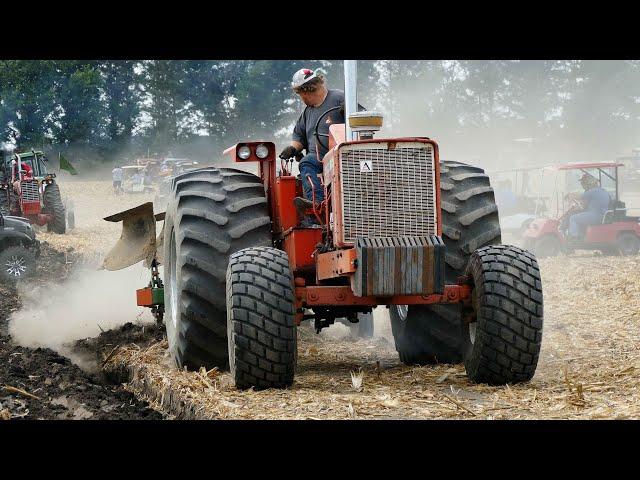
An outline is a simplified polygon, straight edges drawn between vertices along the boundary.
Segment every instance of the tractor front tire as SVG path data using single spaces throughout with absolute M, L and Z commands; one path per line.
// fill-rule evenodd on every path
M 496 385 L 529 381 L 535 374 L 541 346 L 543 322 L 543 296 L 539 269 L 535 256 L 528 251 L 512 246 L 496 245 L 479 249 L 472 254 L 467 271 L 473 282 L 473 301 L 475 321 L 464 324 L 465 347 L 464 362 L 467 374 L 472 382 Z
M 617 250 L 620 254 L 624 256 L 628 256 L 637 255 L 640 250 L 640 239 L 635 233 L 627 231 L 628 232 L 621 232 L 618 236 L 616 244 Z
M 501 234 L 498 211 L 489 177 L 481 168 L 454 161 L 442 161 L 440 165 L 440 178 L 443 238 L 446 247 L 445 264 L 445 282 L 454 285 L 459 277 L 463 275 L 472 252 L 483 246 L 501 243 Z M 390 307 L 391 325 L 397 351 L 402 362 L 406 364 L 458 363 L 462 361 L 463 345 L 462 310 L 460 305 L 403 305 Z
M 272 245 L 270 220 L 264 188 L 260 178 L 250 173 L 228 168 L 206 168 L 187 172 L 174 178 L 164 224 L 165 321 L 170 352 L 178 366 L 196 370 L 201 367 L 226 369 L 228 365 L 226 287 L 226 269 L 232 254 L 245 248 Z
M 230 372 L 237 388 L 244 389 L 286 388 L 293 383 L 297 356 L 297 334 L 295 322 L 295 299 L 292 273 L 286 253 L 273 247 L 258 247 L 244 249 L 232 255 L 227 270 L 227 331 Z
M 55 182 L 47 186 L 44 191 L 43 198 L 44 207 L 43 210 L 45 213 L 49 213 L 53 215 L 53 221 L 47 224 L 47 231 L 59 234 L 64 234 L 66 231 L 66 214 L 65 209 L 60 192 L 59 187 Z

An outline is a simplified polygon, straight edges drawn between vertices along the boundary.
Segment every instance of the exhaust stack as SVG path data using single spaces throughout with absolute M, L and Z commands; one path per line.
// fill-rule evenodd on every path
M 349 120 L 349 116 L 357 111 L 357 60 L 344 60 L 345 92 L 345 119 Z M 346 123 L 346 141 L 356 140 L 356 134 L 352 129 L 347 120 Z
M 358 111 L 357 88 L 357 60 L 344 60 L 345 90 L 345 99 L 346 141 L 363 140 L 368 140 L 372 139 L 375 132 L 381 129 L 383 121 L 383 115 L 377 112 L 365 111 Z

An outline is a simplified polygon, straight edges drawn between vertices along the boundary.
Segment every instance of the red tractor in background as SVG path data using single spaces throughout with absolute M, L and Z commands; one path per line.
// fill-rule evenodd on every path
M 598 163 L 569 163 L 543 168 L 543 176 L 550 173 L 556 177 L 553 179 L 554 191 L 551 197 L 555 202 L 556 218 L 537 218 L 530 222 L 523 235 L 524 245 L 539 257 L 549 257 L 564 253 L 571 253 L 576 250 L 599 250 L 606 254 L 636 255 L 640 250 L 640 217 L 628 215 L 630 209 L 620 199 L 618 169 L 624 164 L 613 162 L 602 162 Z M 582 190 L 579 181 L 579 176 L 586 173 L 597 179 L 598 185 L 609 193 L 611 199 L 608 210 L 603 214 L 601 224 L 588 226 L 581 242 L 567 242 L 568 223 L 570 216 L 581 211 L 583 207 L 575 198 Z M 564 184 L 564 191 L 559 190 Z
M 47 230 L 64 235 L 67 227 L 67 212 L 57 183 L 55 179 L 56 175 L 48 172 L 45 163 L 47 159 L 43 152 L 32 150 L 27 152 L 15 152 L 3 155 L 2 163 L 0 167 L 0 212 L 4 215 L 20 216 L 28 219 L 32 223 L 40 226 L 47 225 Z
M 240 165 L 255 161 L 259 168 L 258 176 L 239 169 L 206 167 L 174 177 L 166 213 L 154 214 L 151 202 L 104 219 L 123 223 L 122 237 L 105 259 L 104 268 L 115 271 L 143 260 L 153 270 L 150 286 L 137 292 L 138 304 L 151 307 L 159 320 L 164 318 L 170 351 L 178 367 L 230 369 L 237 388 L 284 388 L 293 384 L 297 358 L 297 325 L 312 318 L 317 329 L 329 326 L 338 318 L 356 319 L 381 304 L 388 307 L 396 349 L 405 364 L 454 363 L 463 361 L 471 381 L 498 384 L 530 380 L 536 371 L 542 336 L 543 312 L 542 284 L 535 255 L 522 249 L 502 244 L 498 213 L 489 177 L 478 167 L 451 161 L 440 161 L 437 142 L 426 137 L 374 139 L 374 132 L 380 129 L 383 117 L 372 112 L 356 112 L 355 62 L 345 62 L 345 124 L 331 124 L 328 135 L 319 134 L 316 123 L 316 139 L 329 147 L 322 177 L 326 200 L 306 212 L 316 217 L 319 224 L 304 228 L 292 201 L 302 194 L 302 179 L 291 174 L 291 162 L 277 162 L 273 142 L 240 142 L 224 152 Z M 156 221 L 164 220 L 163 229 L 156 239 Z M 164 264 L 164 283 L 159 279 L 159 265 Z

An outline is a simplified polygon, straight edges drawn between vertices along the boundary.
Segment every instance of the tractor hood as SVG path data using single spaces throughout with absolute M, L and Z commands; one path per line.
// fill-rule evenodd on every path
M 3 229 L 6 230 L 20 232 L 24 233 L 31 238 L 35 240 L 35 232 L 28 219 L 22 217 L 12 216 L 2 216 L 4 222 Z

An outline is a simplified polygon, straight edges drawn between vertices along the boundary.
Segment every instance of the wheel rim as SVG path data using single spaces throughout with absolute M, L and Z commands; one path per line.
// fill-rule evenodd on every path
M 169 299 L 172 321 L 174 329 L 177 329 L 177 317 L 178 313 L 177 296 L 178 291 L 177 284 L 177 277 L 175 273 L 176 252 L 174 235 L 171 235 L 169 266 Z
M 6 272 L 11 276 L 18 278 L 25 274 L 27 270 L 27 264 L 26 260 L 23 256 L 17 255 L 12 255 L 7 261 L 5 265 Z
M 402 322 L 405 322 L 407 318 L 408 314 L 408 305 L 396 305 L 395 308 L 399 318 Z
M 476 333 L 477 322 L 473 322 L 468 325 L 469 336 L 469 340 L 472 345 L 475 345 Z

